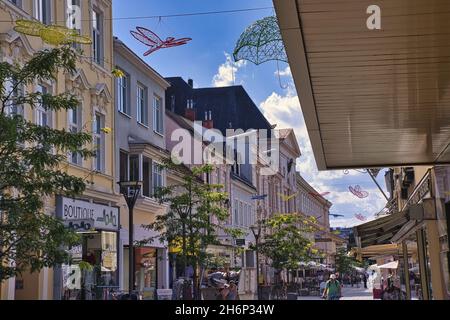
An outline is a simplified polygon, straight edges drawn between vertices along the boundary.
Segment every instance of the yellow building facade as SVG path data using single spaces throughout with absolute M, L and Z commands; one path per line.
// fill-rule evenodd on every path
M 57 198 L 46 199 L 46 212 L 69 222 L 82 219 L 83 211 L 90 210 L 96 231 L 86 238 L 78 253 L 81 257 L 86 255 L 85 249 L 91 247 L 94 256 L 101 254 L 101 261 L 109 261 L 108 266 L 102 266 L 101 273 L 111 271 L 118 280 L 117 250 L 113 246 L 118 241 L 120 208 L 116 205 L 122 200 L 117 191 L 114 175 L 114 135 L 103 129 L 109 127 L 114 128 L 113 78 L 111 74 L 113 57 L 112 16 L 112 0 L 0 0 L 0 61 L 23 64 L 37 51 L 52 47 L 37 37 L 30 37 L 13 31 L 16 19 L 39 21 L 45 24 L 58 24 L 77 29 L 83 35 L 91 37 L 94 42 L 90 45 L 78 45 L 78 49 L 82 49 L 77 66 L 77 73 L 71 75 L 60 72 L 55 82 L 37 83 L 23 89 L 29 92 L 43 91 L 55 94 L 69 92 L 78 96 L 80 105 L 77 111 L 52 112 L 26 106 L 21 111 L 25 118 L 36 123 L 59 129 L 67 129 L 91 132 L 94 136 L 92 147 L 98 147 L 99 152 L 97 157 L 85 160 L 77 157 L 68 157 L 68 162 L 63 166 L 68 173 L 88 179 L 87 191 L 77 199 Z M 20 277 L 12 278 L 2 283 L 0 293 L 0 299 L 60 299 L 64 296 L 62 269 L 55 270 L 46 268 L 37 273 L 24 275 Z M 77 298 L 69 295 L 65 298 Z

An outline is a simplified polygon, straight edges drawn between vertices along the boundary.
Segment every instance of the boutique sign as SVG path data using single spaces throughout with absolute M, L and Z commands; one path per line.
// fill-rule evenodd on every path
M 93 223 L 93 229 L 117 231 L 119 228 L 119 208 L 109 206 L 63 197 L 59 197 L 57 201 L 57 216 L 63 220 L 66 224 L 71 221 L 75 223 L 82 221 L 89 221 Z

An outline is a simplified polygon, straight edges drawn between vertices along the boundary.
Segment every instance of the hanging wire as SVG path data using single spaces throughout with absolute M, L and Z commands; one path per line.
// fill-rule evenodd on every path
M 134 20 L 153 19 L 170 18 L 183 17 L 196 16 L 211 15 L 232 13 L 236 13 L 256 11 L 275 9 L 272 5 L 271 7 L 261 7 L 238 9 L 226 10 L 212 11 L 202 12 L 182 13 L 162 15 L 142 16 L 114 17 L 116 18 L 104 18 L 105 21 L 116 20 L 114 21 L 125 20 Z M 8 20 L 0 20 L 0 22 L 7 23 L 11 23 L 14 21 Z M 92 22 L 92 19 L 81 19 L 81 21 L 87 21 Z M 67 21 L 55 21 L 55 23 L 64 23 Z

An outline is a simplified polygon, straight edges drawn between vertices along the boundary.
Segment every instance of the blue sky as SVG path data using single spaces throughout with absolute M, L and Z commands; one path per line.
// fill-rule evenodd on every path
M 269 62 L 256 66 L 251 63 L 234 63 L 230 58 L 237 40 L 246 27 L 258 19 L 274 14 L 273 8 L 259 11 L 193 16 L 156 19 L 114 19 L 114 35 L 118 37 L 140 56 L 146 51 L 146 47 L 131 36 L 129 31 L 138 26 L 143 26 L 155 32 L 163 39 L 170 36 L 178 38 L 191 37 L 192 41 L 184 46 L 156 51 L 143 59 L 164 76 L 180 76 L 185 79 L 192 78 L 196 87 L 204 87 L 226 85 L 238 84 L 242 84 L 254 101 L 271 123 L 277 123 L 279 128 L 293 127 L 302 150 L 302 156 L 297 163 L 297 168 L 305 179 L 322 192 L 331 192 L 326 196 L 333 204 L 331 213 L 345 214 L 345 218 L 331 219 L 332 226 L 352 226 L 361 222 L 353 216 L 359 213 L 373 220 L 373 214 L 383 209 L 385 201 L 382 195 L 368 175 L 351 170 L 347 175 L 342 171 L 318 172 L 315 163 L 296 92 L 288 66 L 284 63 Z M 211 11 L 230 10 L 272 6 L 272 0 L 231 0 L 223 1 L 201 0 L 114 0 L 113 5 L 113 18 L 123 18 Z M 370 193 L 366 199 L 359 199 L 347 190 L 350 185 L 359 185 Z M 384 189 L 384 176 L 382 171 L 377 179 Z M 281 83 L 285 89 L 281 88 L 277 74 L 280 69 Z

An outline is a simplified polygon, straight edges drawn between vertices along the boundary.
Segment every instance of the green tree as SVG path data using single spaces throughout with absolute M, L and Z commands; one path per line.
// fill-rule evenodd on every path
M 354 271 L 354 267 L 359 267 L 362 265 L 353 256 L 349 256 L 347 250 L 344 248 L 338 248 L 336 253 L 335 260 L 336 271 L 340 273 L 341 274 L 350 273 Z
M 201 178 L 206 174 L 210 174 L 213 170 L 212 165 L 205 165 L 189 169 L 183 165 L 166 162 L 165 167 L 179 174 L 181 178 L 181 182 L 177 184 L 160 188 L 155 193 L 155 197 L 159 199 L 160 203 L 165 203 L 169 205 L 168 212 L 163 215 L 158 215 L 154 223 L 143 227 L 157 231 L 159 235 L 140 242 L 140 244 L 151 242 L 157 239 L 167 243 L 172 247 L 179 248 L 178 256 L 181 260 L 184 272 L 187 266 L 193 266 L 194 299 L 200 298 L 199 292 L 198 269 L 206 264 L 211 257 L 207 254 L 206 249 L 209 245 L 220 244 L 217 235 L 218 230 L 222 230 L 231 235 L 236 236 L 240 234 L 239 230 L 224 227 L 223 222 L 227 221 L 229 214 L 224 202 L 228 199 L 228 194 L 222 191 L 224 185 L 205 183 Z
M 264 236 L 258 248 L 259 252 L 271 260 L 272 265 L 278 272 L 284 269 L 291 270 L 297 270 L 300 261 L 310 261 L 314 256 L 318 254 L 318 250 L 313 248 L 313 242 L 306 236 L 317 230 L 314 218 L 306 217 L 296 213 L 290 213 L 286 214 L 278 214 L 269 219 L 262 221 L 262 228 Z
M 68 153 L 76 153 L 86 158 L 94 154 L 84 146 L 92 141 L 90 133 L 74 133 L 38 125 L 26 119 L 17 112 L 22 107 L 34 108 L 41 106 L 47 110 L 56 111 L 74 109 L 79 105 L 77 98 L 69 93 L 55 95 L 37 92 L 24 92 L 23 88 L 33 85 L 37 82 L 55 81 L 58 72 L 73 73 L 76 69 L 76 53 L 66 46 L 49 50 L 44 50 L 37 53 L 22 66 L 5 62 L 0 63 L 0 80 L 2 84 L 0 88 L 0 259 L 0 282 L 26 271 L 36 272 L 45 267 L 51 267 L 69 260 L 69 256 L 63 248 L 75 244 L 78 240 L 77 234 L 67 230 L 59 220 L 43 211 L 45 198 L 58 194 L 69 196 L 80 195 L 85 189 L 84 179 L 75 177 L 64 172 L 63 167 Z

